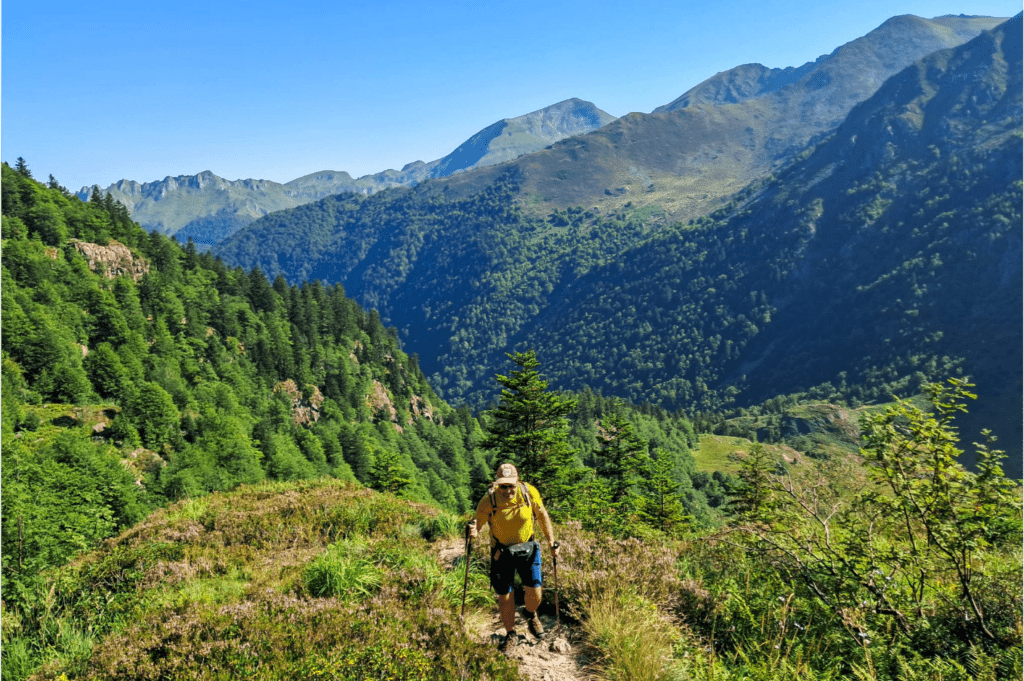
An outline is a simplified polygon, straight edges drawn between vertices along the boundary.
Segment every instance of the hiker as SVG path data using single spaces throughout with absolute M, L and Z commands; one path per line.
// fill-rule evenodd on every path
M 525 594 L 525 617 L 530 633 L 539 638 L 544 634 L 544 628 L 537 613 L 542 594 L 540 545 L 535 541 L 534 518 L 538 520 L 553 557 L 557 557 L 558 548 L 555 544 L 553 526 L 537 489 L 528 483 L 521 482 L 516 467 L 510 463 L 503 463 L 498 468 L 495 481 L 477 506 L 475 519 L 469 523 L 469 536 L 474 539 L 486 523 L 490 525 L 491 547 L 490 583 L 497 595 L 500 619 L 506 630 L 506 636 L 500 648 L 507 652 L 518 644 L 518 634 L 515 629 L 516 610 L 513 589 L 513 580 L 516 573 L 520 575 Z

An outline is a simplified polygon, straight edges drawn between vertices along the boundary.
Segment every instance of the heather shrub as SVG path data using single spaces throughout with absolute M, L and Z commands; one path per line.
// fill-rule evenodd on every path
M 575 523 L 570 522 L 559 529 L 560 552 L 559 571 L 560 601 L 572 616 L 582 618 L 588 599 L 608 593 L 616 593 L 623 584 L 630 584 L 634 594 L 664 612 L 674 612 L 678 600 L 681 583 L 675 567 L 676 554 L 668 543 L 635 538 L 617 539 L 583 530 Z M 551 585 L 550 572 L 552 566 L 548 564 L 547 583 Z M 545 599 L 550 597 L 546 590 Z
M 461 602 L 462 574 L 440 568 L 420 528 L 438 512 L 333 480 L 284 483 L 270 482 L 180 502 L 149 517 L 80 561 L 46 573 L 14 609 L 4 603 L 4 678 L 19 679 L 43 663 L 46 679 L 65 672 L 75 676 L 88 665 L 88 674 L 106 678 L 232 677 L 252 673 L 258 678 L 286 678 L 299 659 L 325 653 L 324 661 L 357 659 L 344 652 L 391 640 L 398 649 L 414 641 L 408 661 L 445 655 L 456 661 L 452 679 L 487 666 L 494 651 L 477 651 L 460 635 L 444 635 L 433 649 L 422 631 L 451 620 Z M 491 605 L 485 572 L 474 560 L 467 601 Z M 318 647 L 294 642 L 321 626 L 341 632 Z M 394 631 L 377 623 L 388 617 L 409 625 Z M 499 678 L 508 665 L 499 664 L 491 678 Z M 237 638 L 240 627 L 253 633 Z M 416 614 L 428 608 L 437 615 Z
M 386 586 L 359 607 L 339 598 L 314 598 L 268 590 L 252 594 L 243 601 L 217 607 L 191 608 L 183 611 L 156 613 L 98 647 L 90 662 L 89 674 L 108 679 L 227 678 L 283 679 L 298 678 L 343 678 L 453 679 L 466 678 L 517 679 L 513 665 L 467 638 L 452 611 L 427 607 L 422 603 L 404 601 L 393 586 Z

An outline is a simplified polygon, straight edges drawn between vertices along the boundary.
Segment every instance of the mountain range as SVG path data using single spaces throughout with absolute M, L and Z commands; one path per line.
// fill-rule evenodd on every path
M 687 143 L 684 136 L 668 139 L 654 133 L 698 117 L 686 108 L 646 116 L 635 115 L 515 161 L 372 196 L 337 196 L 261 219 L 214 249 L 230 264 L 259 267 L 270 276 L 343 283 L 347 292 L 397 326 L 437 389 L 454 401 L 485 402 L 491 369 L 510 347 L 536 347 L 560 388 L 587 386 L 631 399 L 691 410 L 756 403 L 775 394 L 811 391 L 820 396 L 870 401 L 913 392 L 922 382 L 961 372 L 978 379 L 1005 443 L 1018 444 L 1020 400 L 1020 219 L 1021 136 L 1020 17 L 955 49 L 937 51 L 896 74 L 850 112 L 841 125 L 732 196 L 715 212 L 684 223 L 665 224 L 669 209 L 628 203 L 616 209 L 575 207 L 537 216 L 525 199 L 553 158 L 576 159 L 562 167 L 581 178 L 599 174 L 596 151 L 633 124 L 637 141 L 670 154 Z M 768 97 L 808 83 L 806 74 Z M 902 18 L 889 27 L 920 22 Z
M 420 161 L 356 179 L 342 171 L 321 170 L 283 184 L 262 180 L 225 180 L 209 171 L 144 183 L 124 179 L 103 190 L 128 207 L 132 217 L 147 229 L 175 235 L 183 243 L 190 238 L 202 247 L 214 245 L 258 217 L 342 192 L 369 193 L 486 167 L 503 173 L 503 163 L 519 158 L 524 178 L 521 201 L 540 212 L 569 205 L 655 205 L 671 219 L 688 219 L 709 212 L 720 198 L 735 191 L 839 123 L 853 105 L 873 93 L 884 80 L 924 55 L 960 44 L 1001 21 L 988 17 L 940 17 L 932 19 L 896 16 L 872 32 L 798 68 L 773 69 L 757 64 L 743 65 L 714 76 L 649 114 L 631 114 L 609 126 L 616 119 L 590 103 L 573 98 L 522 116 L 502 120 L 478 132 L 444 158 L 425 163 Z M 467 175 L 454 185 L 474 191 L 495 178 L 493 172 Z M 86 200 L 94 189 L 85 186 L 78 195 Z M 548 153 L 532 154 L 554 144 Z M 555 144 L 574 137 L 572 144 Z
M 547 150 L 525 156 L 512 163 L 521 174 L 521 200 L 541 213 L 569 205 L 598 206 L 607 212 L 623 206 L 650 207 L 669 221 L 694 219 L 719 207 L 721 199 L 741 189 L 750 181 L 773 171 L 808 144 L 835 130 L 855 104 L 871 96 L 887 79 L 929 53 L 957 46 L 1004 20 L 990 17 L 939 17 L 930 19 L 906 15 L 893 17 L 868 34 L 798 68 L 770 69 L 759 64 L 743 65 L 711 77 L 651 114 L 631 113 L 592 133 L 563 140 Z M 475 191 L 507 169 L 499 166 L 451 178 L 451 190 Z
M 166 177 L 161 181 L 142 183 L 125 179 L 102 190 L 126 206 L 133 218 L 148 230 L 174 235 L 183 243 L 189 238 L 204 246 L 212 245 L 256 219 L 271 212 L 290 208 L 334 194 L 345 192 L 368 194 L 391 187 L 411 185 L 430 178 L 443 177 L 472 168 L 494 165 L 543 148 L 563 138 L 592 131 L 615 119 L 591 103 L 573 98 L 521 116 L 503 119 L 478 132 L 445 157 L 426 163 L 417 160 L 398 170 L 388 170 L 354 179 L 348 172 L 325 170 L 309 174 L 283 184 L 267 180 L 227 180 L 207 171 L 191 176 Z M 77 195 L 86 201 L 95 189 L 84 186 Z

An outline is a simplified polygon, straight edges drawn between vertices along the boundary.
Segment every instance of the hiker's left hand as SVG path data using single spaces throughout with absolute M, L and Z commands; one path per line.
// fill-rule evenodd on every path
M 558 558 L 559 548 L 560 548 L 558 542 L 553 542 L 550 547 L 552 557 Z

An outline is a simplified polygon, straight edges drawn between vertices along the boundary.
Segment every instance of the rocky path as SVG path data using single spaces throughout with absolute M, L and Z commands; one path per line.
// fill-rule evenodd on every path
M 588 661 L 582 652 L 579 633 L 575 627 L 564 623 L 557 629 L 554 615 L 540 615 L 546 631 L 540 640 L 530 634 L 521 613 L 517 613 L 516 629 L 519 633 L 519 643 L 509 656 L 519 661 L 520 678 L 526 681 L 584 681 L 591 678 L 585 671 Z M 482 643 L 498 647 L 506 633 L 498 618 L 496 603 L 494 609 L 466 614 L 466 629 Z M 437 543 L 438 558 L 442 565 L 451 569 L 463 569 L 463 543 L 459 540 Z

